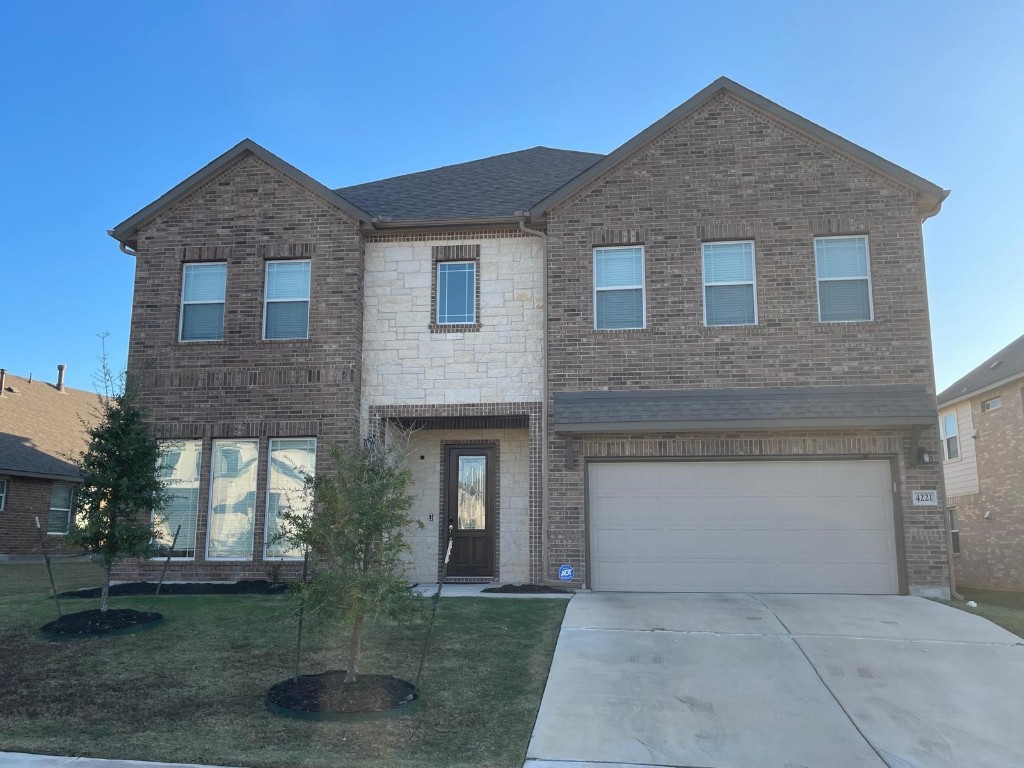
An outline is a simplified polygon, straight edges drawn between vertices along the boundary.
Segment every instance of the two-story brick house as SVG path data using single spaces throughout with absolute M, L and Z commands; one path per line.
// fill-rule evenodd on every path
M 175 443 L 169 475 L 179 490 L 172 516 L 187 531 L 174 566 L 180 578 L 233 578 L 261 575 L 286 552 L 263 545 L 296 482 L 296 468 L 322 468 L 328 442 L 414 430 L 408 452 L 422 532 L 414 532 L 410 579 L 436 581 L 449 524 L 455 529 L 451 578 L 556 582 L 562 565 L 573 566 L 573 585 L 616 590 L 895 592 L 948 589 L 948 553 L 940 466 L 920 460 L 938 447 L 921 226 L 946 197 L 943 190 L 723 78 L 607 156 L 539 148 L 332 191 L 247 140 L 111 231 L 138 259 L 129 364 L 160 436 Z M 144 576 L 157 564 L 136 562 L 123 575 Z
M 1006 590 L 1024 590 L 1024 337 L 1020 337 L 937 395 L 943 464 L 956 581 L 966 586 Z

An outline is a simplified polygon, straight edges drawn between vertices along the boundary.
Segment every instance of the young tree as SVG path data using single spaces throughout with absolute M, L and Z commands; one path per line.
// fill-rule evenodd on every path
M 423 525 L 407 516 L 413 500 L 407 491 L 412 475 L 404 465 L 404 453 L 397 447 L 370 440 L 362 445 L 333 445 L 330 451 L 330 469 L 307 483 L 312 499 L 312 512 L 290 509 L 282 512 L 282 537 L 308 553 L 312 579 L 300 586 L 302 599 L 310 610 L 339 621 L 350 630 L 345 685 L 355 681 L 359 672 L 366 619 L 381 616 L 397 621 L 412 616 L 420 609 L 403 575 L 403 554 L 410 549 L 403 533 L 409 525 Z
M 76 491 L 70 525 L 64 541 L 102 558 L 105 574 L 100 606 L 101 613 L 107 609 L 112 566 L 121 558 L 146 556 L 152 552 L 156 531 L 151 521 L 154 513 L 159 514 L 167 502 L 167 493 L 158 469 L 160 450 L 158 441 L 154 439 L 129 387 L 122 381 L 115 383 L 104 358 L 101 374 L 105 392 L 100 399 L 98 423 L 88 428 L 89 442 L 85 452 L 74 461 L 83 475 L 82 486 Z

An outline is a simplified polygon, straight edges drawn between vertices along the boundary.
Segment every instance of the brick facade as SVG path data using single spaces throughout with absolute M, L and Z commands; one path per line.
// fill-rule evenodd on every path
M 1024 590 L 1024 553 L 1020 544 L 1024 539 L 1024 399 L 1022 395 L 1022 381 L 1018 380 L 971 398 L 969 402 L 973 431 L 959 434 L 960 442 L 973 441 L 976 456 L 978 493 L 949 497 L 948 506 L 955 507 L 959 525 L 960 554 L 953 556 L 956 584 L 974 587 L 1007 590 Z M 1001 399 L 1001 408 L 984 412 L 981 403 L 997 396 Z
M 161 438 L 198 438 L 204 440 L 196 561 L 173 562 L 167 578 L 214 579 L 260 578 L 268 574 L 262 559 L 265 517 L 268 440 L 274 437 L 317 437 L 319 467 L 324 465 L 328 443 L 358 439 L 362 322 L 363 245 L 356 221 L 255 157 L 247 154 L 145 226 L 139 234 L 128 370 L 130 381 L 139 387 L 141 403 Z M 210 495 L 210 455 L 214 438 L 259 438 L 260 462 L 256 493 L 254 554 L 251 562 L 209 562 L 205 560 L 206 512 Z M 312 267 L 308 340 L 262 341 L 265 264 L 269 259 L 309 258 Z M 227 261 L 227 279 L 223 341 L 182 343 L 177 340 L 183 264 L 195 261 Z M 152 577 L 163 564 L 153 561 L 127 563 L 115 573 L 121 579 Z M 288 562 L 283 569 L 287 575 L 300 567 Z
M 51 492 L 54 480 L 14 476 L 6 478 L 6 496 L 3 509 L 0 513 L 0 548 L 5 555 L 40 554 L 39 538 L 35 520 L 38 515 L 47 552 L 64 552 L 62 536 L 46 534 L 46 530 L 51 498 Z
M 921 226 L 915 192 L 831 150 L 730 95 L 723 92 L 553 210 L 548 215 L 548 408 L 555 391 L 912 384 L 934 391 Z M 870 241 L 874 318 L 873 322 L 819 323 L 813 237 L 865 233 Z M 781 455 L 846 453 L 851 435 L 829 433 L 802 436 L 781 432 L 770 434 L 594 438 L 583 446 L 582 457 L 620 445 L 655 455 Z M 704 327 L 701 242 L 747 238 L 755 242 L 758 325 L 743 327 Z M 597 245 L 636 243 L 645 246 L 647 328 L 633 331 L 594 331 L 592 249 Z M 545 577 L 553 580 L 559 562 L 583 563 L 584 460 L 566 470 L 564 437 L 550 435 L 550 492 L 546 526 L 548 552 Z M 946 528 L 941 500 L 938 508 L 903 507 L 903 538 L 909 586 L 922 588 L 947 586 Z M 899 457 L 897 482 L 903 497 L 913 487 L 943 489 L 939 465 L 909 469 L 897 444 L 911 437 L 892 431 L 866 454 Z M 938 448 L 937 428 L 926 428 L 918 444 Z

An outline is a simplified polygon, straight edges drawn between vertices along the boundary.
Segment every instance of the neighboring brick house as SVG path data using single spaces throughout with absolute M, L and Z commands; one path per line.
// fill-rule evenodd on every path
M 81 476 L 77 468 L 69 459 L 82 454 L 89 440 L 83 423 L 94 423 L 99 411 L 99 399 L 95 393 L 65 387 L 63 383 L 65 368 L 62 364 L 58 369 L 57 384 L 22 378 L 0 369 L 0 555 L 39 554 L 40 540 L 36 524 L 38 518 L 47 551 L 60 550 L 68 528 L 74 490 L 80 483 Z
M 938 395 L 940 433 L 956 582 L 967 586 L 1006 590 L 1024 590 L 1024 336 L 1000 351 Z
M 287 553 L 263 545 L 296 486 L 295 466 L 323 469 L 327 443 L 414 429 L 409 455 L 421 531 L 414 531 L 409 577 L 420 582 L 437 580 L 449 522 L 454 528 L 453 579 L 548 582 L 617 590 L 900 592 L 949 593 L 948 550 L 940 467 L 920 460 L 938 446 L 921 224 L 939 210 L 947 192 L 723 78 L 607 156 L 541 147 L 332 191 L 247 139 L 110 232 L 138 258 L 128 367 L 161 438 L 174 442 L 168 474 L 179 490 L 171 517 L 187 532 L 172 567 L 175 578 L 234 578 L 263 575 Z M 146 577 L 160 564 L 136 561 L 121 576 Z M 284 556 L 283 571 L 296 574 L 298 561 Z

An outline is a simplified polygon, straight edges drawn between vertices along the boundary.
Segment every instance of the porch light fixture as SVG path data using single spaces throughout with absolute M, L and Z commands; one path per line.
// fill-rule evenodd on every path
M 932 454 L 927 448 L 919 447 L 917 453 L 918 465 L 927 465 L 932 463 Z

